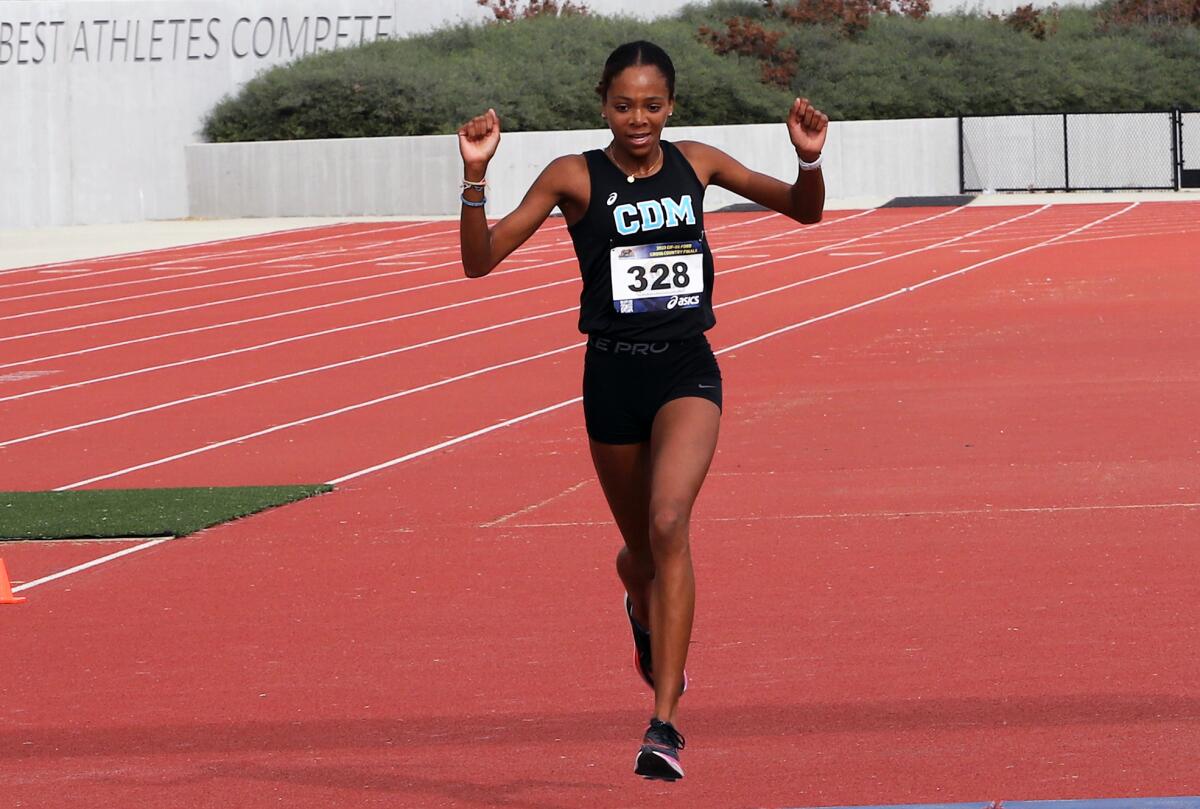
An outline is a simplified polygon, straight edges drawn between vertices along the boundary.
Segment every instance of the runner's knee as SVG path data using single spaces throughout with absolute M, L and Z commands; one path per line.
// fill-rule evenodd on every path
M 651 543 L 656 555 L 686 550 L 688 541 L 688 524 L 690 517 L 690 509 L 684 504 L 676 502 L 666 502 L 664 503 L 652 503 L 650 511 L 650 527 Z

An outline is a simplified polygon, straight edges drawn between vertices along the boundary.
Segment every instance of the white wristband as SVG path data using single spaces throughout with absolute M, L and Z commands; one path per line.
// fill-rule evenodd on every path
M 807 162 L 797 154 L 800 171 L 814 171 L 820 169 L 824 157 L 823 153 L 818 156 L 816 160 L 811 162 Z

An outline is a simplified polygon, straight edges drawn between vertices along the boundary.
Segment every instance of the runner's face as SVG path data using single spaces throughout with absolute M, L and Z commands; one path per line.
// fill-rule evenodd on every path
M 610 83 L 603 108 L 617 148 L 637 158 L 646 158 L 656 152 L 661 132 L 673 107 L 666 78 L 655 65 L 635 65 L 625 69 L 615 76 Z

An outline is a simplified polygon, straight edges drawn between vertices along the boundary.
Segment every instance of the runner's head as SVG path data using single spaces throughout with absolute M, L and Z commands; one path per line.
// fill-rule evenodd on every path
M 602 113 L 613 133 L 615 145 L 623 151 L 637 157 L 643 157 L 656 151 L 659 138 L 667 118 L 672 112 L 675 93 L 675 70 L 670 58 L 661 47 L 646 41 L 636 41 L 621 45 L 612 52 L 606 61 L 601 79 L 596 89 L 602 100 Z

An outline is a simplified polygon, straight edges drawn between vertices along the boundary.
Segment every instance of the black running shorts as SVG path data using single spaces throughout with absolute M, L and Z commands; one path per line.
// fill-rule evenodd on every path
M 583 400 L 587 433 L 594 441 L 610 444 L 629 444 L 649 441 L 654 417 L 663 405 L 674 399 L 691 396 L 707 399 L 722 408 L 722 381 L 718 363 L 704 334 L 686 340 L 666 342 L 633 342 L 593 336 L 589 337 L 584 366 Z

